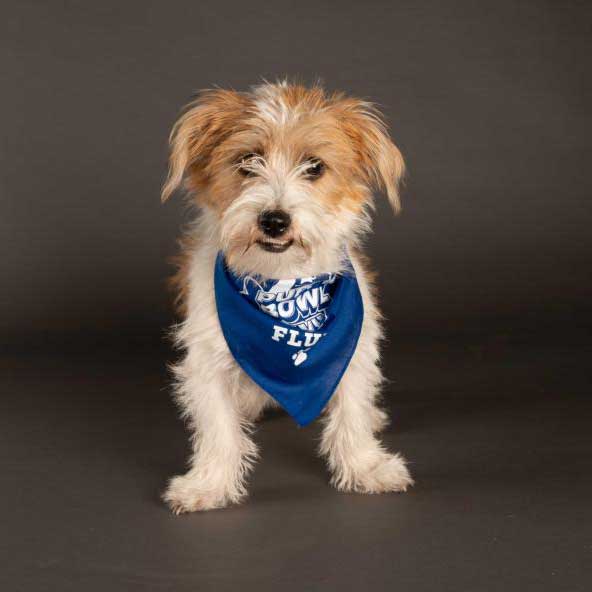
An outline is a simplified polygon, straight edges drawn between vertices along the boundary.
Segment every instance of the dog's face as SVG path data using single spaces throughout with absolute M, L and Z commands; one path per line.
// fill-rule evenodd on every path
M 387 135 L 379 114 L 367 103 L 338 95 L 328 96 L 319 88 L 307 88 L 280 83 L 263 85 L 248 93 L 219 90 L 203 92 L 175 124 L 171 137 L 170 173 L 163 190 L 164 200 L 183 182 L 199 203 L 214 215 L 217 236 L 229 264 L 238 270 L 275 277 L 302 269 L 320 269 L 339 256 L 345 243 L 353 240 L 368 227 L 368 207 L 372 202 L 372 187 L 384 187 L 395 210 L 399 209 L 398 183 L 403 172 L 402 157 Z

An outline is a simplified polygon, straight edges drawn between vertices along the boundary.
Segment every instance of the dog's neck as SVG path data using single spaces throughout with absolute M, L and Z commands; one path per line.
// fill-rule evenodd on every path
M 253 275 L 266 279 L 288 279 L 315 276 L 326 273 L 340 273 L 346 268 L 348 257 L 348 247 L 344 242 L 332 248 L 319 251 L 306 252 L 296 245 L 290 248 L 299 251 L 295 253 L 286 252 L 279 254 L 265 252 L 256 244 L 251 247 L 247 253 L 236 258 L 226 257 L 227 261 L 232 270 L 239 275 Z

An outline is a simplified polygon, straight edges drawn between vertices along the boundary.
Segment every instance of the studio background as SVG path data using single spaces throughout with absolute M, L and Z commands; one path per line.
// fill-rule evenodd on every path
M 238 573 L 248 589 L 333 589 L 414 589 L 467 590 L 553 590 L 553 577 L 562 578 L 559 589 L 585 590 L 589 544 L 583 528 L 590 487 L 589 340 L 592 235 L 591 102 L 591 3 L 574 1 L 312 1 L 4 2 L 0 27 L 0 245 L 2 256 L 0 312 L 6 446 L 2 447 L 6 518 L 2 544 L 12 560 L 2 576 L 11 590 L 231 589 Z M 166 478 L 182 470 L 188 440 L 170 399 L 166 363 L 175 356 L 164 336 L 174 317 L 166 284 L 181 227 L 191 218 L 179 195 L 162 206 L 158 195 L 166 172 L 167 136 L 179 112 L 197 90 L 214 86 L 244 90 L 264 78 L 272 81 L 286 76 L 376 101 L 408 165 L 401 216 L 395 218 L 380 195 L 368 249 L 379 275 L 380 300 L 387 319 L 387 399 L 396 419 L 387 443 L 412 459 L 418 487 L 406 497 L 362 499 L 338 495 L 327 487 L 322 463 L 314 457 L 314 436 L 293 431 L 286 418 L 274 418 L 260 430 L 263 459 L 254 476 L 252 498 L 243 508 L 174 520 L 157 498 Z M 235 570 L 226 571 L 225 553 L 235 553 Z M 266 538 L 285 527 L 286 539 Z M 309 520 L 319 529 L 311 540 Z M 203 539 L 219 541 L 203 549 Z
M 262 79 L 292 76 L 310 82 L 320 77 L 329 89 L 340 89 L 377 102 L 390 122 L 393 137 L 405 155 L 409 171 L 403 193 L 403 216 L 394 220 L 382 199 L 369 249 L 380 275 L 382 303 L 390 323 L 390 333 L 489 327 L 495 330 L 580 323 L 589 315 L 591 223 L 589 36 L 590 12 L 585 3 L 557 2 L 389 2 L 349 3 L 280 1 L 272 4 L 223 2 L 19 3 L 8 9 L 2 27 L 2 227 L 3 277 L 1 331 L 6 338 L 40 330 L 159 330 L 172 320 L 163 281 L 171 271 L 166 261 L 174 252 L 180 225 L 187 219 L 180 198 L 161 206 L 158 193 L 166 171 L 167 136 L 180 109 L 196 90 L 216 85 L 242 90 Z

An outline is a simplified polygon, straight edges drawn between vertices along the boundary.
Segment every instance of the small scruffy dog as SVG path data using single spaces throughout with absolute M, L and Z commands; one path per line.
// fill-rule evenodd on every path
M 384 189 L 395 211 L 400 209 L 398 186 L 404 170 L 403 156 L 389 138 L 381 116 L 370 103 L 338 94 L 328 94 L 319 86 L 310 88 L 283 82 L 258 86 L 246 93 L 224 90 L 203 91 L 174 125 L 171 135 L 170 171 L 161 196 L 164 201 L 182 185 L 195 200 L 201 213 L 183 240 L 178 272 L 174 279 L 184 320 L 176 329 L 176 340 L 186 353 L 175 369 L 178 401 L 193 432 L 193 452 L 188 473 L 172 478 L 163 497 L 174 513 L 213 509 L 240 502 L 246 495 L 245 481 L 259 453 L 250 436 L 253 424 L 265 408 L 279 404 L 246 373 L 231 352 L 220 323 L 223 312 L 218 311 L 214 269 L 221 256 L 228 273 L 262 282 L 269 278 L 338 278 L 348 264 L 353 268 L 363 303 L 363 322 L 355 350 L 323 412 L 323 431 L 319 449 L 332 473 L 331 483 L 340 490 L 367 493 L 404 491 L 413 483 L 402 456 L 388 452 L 377 437 L 388 417 L 376 404 L 382 379 L 379 367 L 380 315 L 373 295 L 372 278 L 359 251 L 360 240 L 369 230 L 373 188 Z

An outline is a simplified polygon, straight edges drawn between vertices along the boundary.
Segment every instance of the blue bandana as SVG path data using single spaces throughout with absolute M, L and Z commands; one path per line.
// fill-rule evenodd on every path
M 353 268 L 341 275 L 329 274 L 297 279 L 261 281 L 249 275 L 238 277 L 229 269 L 221 252 L 217 258 L 215 268 L 215 295 L 219 321 L 229 349 L 239 365 L 259 387 L 271 395 L 302 427 L 317 418 L 337 387 L 355 351 L 362 325 L 363 307 L 361 296 Z

